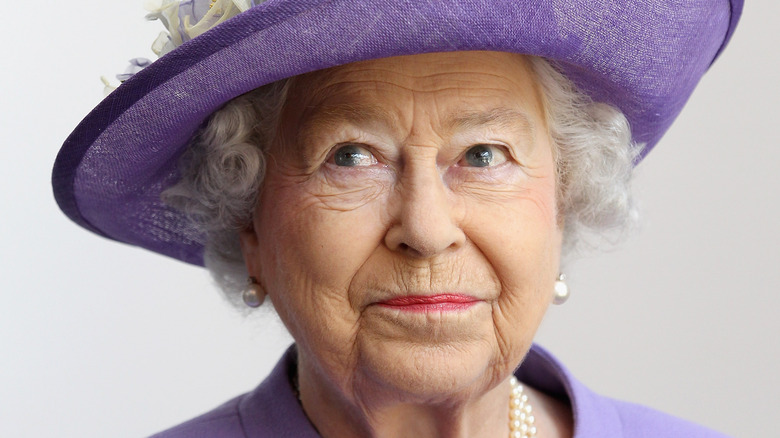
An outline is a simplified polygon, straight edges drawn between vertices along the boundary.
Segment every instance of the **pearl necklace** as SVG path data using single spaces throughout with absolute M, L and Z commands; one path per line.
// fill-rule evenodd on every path
M 511 376 L 510 383 L 512 388 L 509 406 L 509 420 L 510 438 L 532 438 L 536 436 L 537 429 L 534 423 L 535 420 L 532 414 L 532 408 L 528 401 L 528 397 L 523 393 L 523 387 L 515 377 Z

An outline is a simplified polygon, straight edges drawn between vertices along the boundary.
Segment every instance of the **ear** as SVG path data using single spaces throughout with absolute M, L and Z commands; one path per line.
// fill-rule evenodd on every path
M 259 271 L 257 262 L 259 254 L 259 241 L 256 231 L 255 233 L 254 223 L 250 221 L 250 224 L 244 229 L 239 232 L 239 238 L 241 250 L 247 271 L 249 276 L 259 278 L 260 271 Z

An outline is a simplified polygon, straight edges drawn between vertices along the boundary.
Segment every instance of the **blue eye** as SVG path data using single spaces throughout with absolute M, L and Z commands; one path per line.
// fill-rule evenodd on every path
M 474 167 L 486 167 L 495 166 L 501 164 L 507 160 L 504 151 L 497 147 L 492 145 L 483 145 L 474 146 L 468 149 L 464 155 L 461 164 L 462 165 Z
M 346 145 L 338 148 L 335 152 L 333 158 L 334 163 L 338 166 L 348 167 L 367 166 L 373 165 L 377 162 L 376 158 L 366 149 L 357 145 Z

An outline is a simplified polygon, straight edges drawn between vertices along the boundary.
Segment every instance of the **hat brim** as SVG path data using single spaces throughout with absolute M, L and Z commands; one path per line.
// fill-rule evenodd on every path
M 390 1 L 382 0 L 272 0 L 254 7 L 190 41 L 155 62 L 118 87 L 84 119 L 65 142 L 57 158 L 52 176 L 55 197 L 61 209 L 78 224 L 105 237 L 143 247 L 193 264 L 202 265 L 205 235 L 178 212 L 160 202 L 160 193 L 178 179 L 178 161 L 193 134 L 214 111 L 237 96 L 274 81 L 312 71 L 363 60 L 432 52 L 486 50 L 531 54 L 549 59 L 593 100 L 617 106 L 628 118 L 635 142 L 642 144 L 644 157 L 674 121 L 700 79 L 730 38 L 742 9 L 742 0 L 693 0 L 681 6 L 658 0 L 531 0 Z

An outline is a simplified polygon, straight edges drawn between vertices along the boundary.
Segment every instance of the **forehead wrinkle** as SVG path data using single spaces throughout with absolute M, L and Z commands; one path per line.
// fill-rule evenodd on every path
M 528 133 L 533 140 L 536 134 L 535 127 L 530 118 L 526 113 L 513 109 L 501 107 L 483 111 L 469 111 L 452 115 L 445 120 L 445 126 L 452 131 L 459 131 L 485 127 L 493 127 L 505 129 L 515 130 L 519 127 L 522 132 Z

